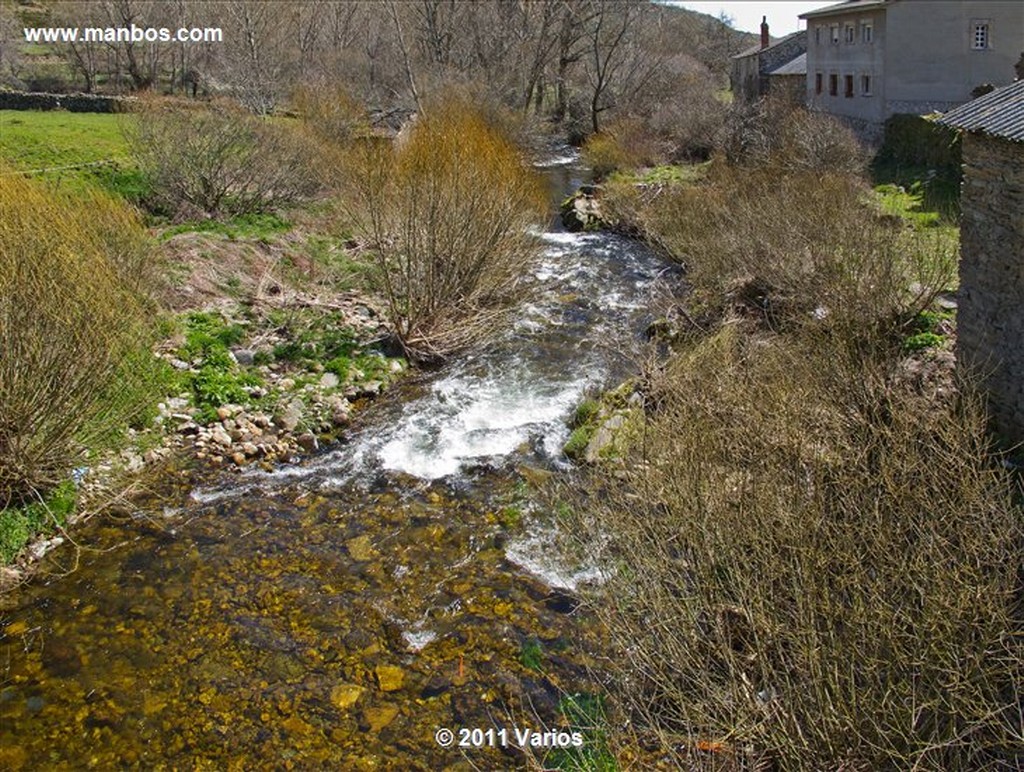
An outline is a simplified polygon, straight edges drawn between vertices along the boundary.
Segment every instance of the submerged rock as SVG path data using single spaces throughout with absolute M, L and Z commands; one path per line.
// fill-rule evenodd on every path
M 404 672 L 399 666 L 379 665 L 374 670 L 380 689 L 385 692 L 396 691 L 402 688 L 405 676 Z
M 360 698 L 366 690 L 362 687 L 355 684 L 348 683 L 344 683 L 336 686 L 332 689 L 330 697 L 332 704 L 340 710 L 345 710 L 353 706 Z

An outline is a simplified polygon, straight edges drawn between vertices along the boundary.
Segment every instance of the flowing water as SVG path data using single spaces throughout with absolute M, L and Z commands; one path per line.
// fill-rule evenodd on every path
M 136 513 L 130 523 L 94 522 L 80 532 L 86 549 L 75 572 L 22 587 L 0 613 L 0 768 L 437 769 L 460 761 L 488 769 L 516 767 L 524 758 L 515 752 L 443 749 L 434 740 L 438 727 L 512 727 L 557 720 L 559 700 L 588 684 L 601 637 L 571 594 L 580 581 L 601 580 L 600 567 L 560 562 L 552 541 L 557 526 L 548 512 L 523 504 L 524 481 L 561 473 L 568 416 L 586 393 L 629 376 L 664 264 L 639 243 L 610 234 L 569 234 L 554 226 L 539 237 L 544 251 L 533 278 L 537 291 L 506 335 L 484 351 L 397 386 L 367 411 L 346 441 L 298 465 L 219 478 L 193 489 L 176 505 Z M 557 199 L 584 180 L 568 157 L 544 168 Z

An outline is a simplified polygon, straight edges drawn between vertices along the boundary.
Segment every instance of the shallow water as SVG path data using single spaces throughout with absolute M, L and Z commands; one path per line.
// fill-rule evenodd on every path
M 440 371 L 403 383 L 368 410 L 347 441 L 298 465 L 219 478 L 186 493 L 177 506 L 137 513 L 132 523 L 93 522 L 80 535 L 89 548 L 72 574 L 40 580 L 18 591 L 0 615 L 0 768 L 228 768 L 435 769 L 459 761 L 460 753 L 434 743 L 437 727 L 511 727 L 555 719 L 562 694 L 592 687 L 587 669 L 600 649 L 599 633 L 570 594 L 579 582 L 601 580 L 600 567 L 564 564 L 554 548 L 557 526 L 547 514 L 522 502 L 522 477 L 559 472 L 568 465 L 559 451 L 568 435 L 566 420 L 588 389 L 610 385 L 632 372 L 648 302 L 666 267 L 643 246 L 619 236 L 563 233 L 555 227 L 538 235 L 544 254 L 535 271 L 536 294 L 504 338 Z M 563 160 L 545 168 L 556 200 L 581 182 L 582 173 Z M 522 754 L 467 749 L 464 757 L 481 768 L 514 768 Z M 529 645 L 542 652 L 540 669 L 523 658 Z M 510 522 L 509 505 L 523 510 Z

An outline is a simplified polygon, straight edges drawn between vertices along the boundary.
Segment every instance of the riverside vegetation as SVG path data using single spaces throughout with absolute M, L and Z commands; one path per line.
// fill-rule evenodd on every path
M 648 368 L 639 390 L 643 407 L 615 420 L 614 397 L 581 404 L 567 452 L 583 453 L 597 465 L 578 486 L 558 494 L 575 547 L 613 567 L 609 581 L 588 595 L 619 652 L 613 694 L 631 730 L 617 733 L 621 747 L 655 746 L 673 768 L 1012 769 L 1021 762 L 1020 684 L 1024 682 L 1020 558 L 1024 535 L 1017 480 L 987 431 L 984 405 L 971 382 L 953 374 L 951 348 L 956 326 L 947 292 L 955 284 L 956 232 L 948 210 L 933 215 L 920 211 L 921 195 L 887 184 L 874 193 L 859 174 L 837 172 L 837 166 L 860 167 L 862 156 L 840 127 L 799 115 L 778 124 L 781 137 L 711 163 L 695 181 L 611 179 L 600 192 L 606 220 L 629 226 L 685 265 L 692 290 L 685 308 L 673 308 L 652 331 L 669 354 Z M 811 119 L 831 137 L 827 146 L 808 144 L 802 127 Z M 593 443 L 595 433 L 628 425 L 627 441 Z M 611 152 L 609 136 L 597 148 L 604 158 L 627 158 L 627 150 Z
M 601 659 L 566 655 L 576 600 L 504 584 L 502 544 L 532 504 L 477 505 L 418 489 L 408 497 L 377 491 L 358 516 L 326 496 L 298 494 L 288 520 L 305 538 L 256 537 L 242 558 L 227 552 L 224 523 L 205 518 L 196 545 L 164 538 L 156 558 L 146 546 L 111 571 L 125 591 L 124 614 L 144 618 L 180 601 L 184 590 L 173 583 L 132 596 L 132 567 L 199 565 L 181 615 L 148 628 L 143 654 L 123 635 L 114 665 L 117 689 L 131 691 L 133 662 L 157 659 L 164 677 L 216 650 L 196 706 L 140 697 L 128 713 L 106 687 L 93 697 L 78 680 L 75 754 L 98 753 L 127 714 L 147 716 L 153 746 L 170 755 L 204 743 L 219 748 L 228 720 L 259 700 L 229 752 L 237 758 L 310 746 L 324 764 L 350 753 L 372 764 L 367 737 L 411 727 L 422 733 L 450 714 L 441 699 L 463 682 L 462 651 L 478 656 L 466 666 L 477 692 L 451 694 L 454 716 L 487 715 L 491 700 L 515 694 L 509 661 L 550 716 L 590 732 L 586 753 L 533 760 L 568 769 L 615 769 L 619 764 L 712 769 L 1014 768 L 1021 761 L 1021 522 L 1016 479 L 986 432 L 984 406 L 971 385 L 950 373 L 956 233 L 948 212 L 928 214 L 930 187 L 870 189 L 861 150 L 847 133 L 823 118 L 766 104 L 742 114 L 702 98 L 684 137 L 672 137 L 662 113 L 603 121 L 583 153 L 606 179 L 596 197 L 603 221 L 643 238 L 685 267 L 691 295 L 651 326 L 653 355 L 638 378 L 578 406 L 565 453 L 583 462 L 577 478 L 551 493 L 575 552 L 600 565 L 606 583 L 584 589 L 584 607 L 600 619 Z M 141 100 L 143 123 L 122 138 L 131 168 L 99 179 L 107 191 L 145 207 L 146 216 L 95 190 L 93 174 L 70 172 L 70 191 L 2 171 L 0 234 L 2 557 L 14 560 L 34 531 L 62 530 L 76 505 L 91 510 L 120 474 L 188 463 L 233 469 L 290 458 L 344 432 L 352 410 L 409 365 L 447 358 L 503 323 L 533 253 L 525 229 L 539 217 L 538 189 L 510 135 L 508 113 L 416 93 L 427 109 L 396 147 L 372 133 L 359 107 L 328 90 L 301 94 L 302 118 L 255 119 L 233 110 Z M 390 621 L 370 635 L 352 621 L 394 603 L 401 618 L 413 614 L 367 533 L 380 524 L 395 531 L 412 567 L 475 546 L 479 522 L 489 526 L 481 564 L 451 559 L 457 576 L 438 609 L 467 598 L 471 632 L 445 638 L 409 668 L 395 664 L 406 642 Z M 593 681 L 611 680 L 607 695 L 576 695 L 543 669 L 557 665 L 584 682 L 582 661 L 594 668 Z M 90 653 L 47 648 L 47 672 L 74 676 Z M 267 528 L 261 502 L 240 504 L 245 534 Z M 246 584 L 241 561 L 257 563 L 274 582 Z M 166 732 L 182 711 L 198 715 L 185 737 Z M 313 671 L 335 685 L 328 701 L 304 680 Z M 78 631 L 78 606 L 61 613 L 59 632 Z M 223 611 L 240 602 L 251 616 L 231 627 Z M 332 601 L 346 587 L 340 617 L 309 601 Z M 42 716 L 56 740 L 66 723 L 51 712 Z M 346 556 L 339 568 L 332 539 L 343 528 Z M 530 593 L 544 599 L 540 620 L 530 618 Z M 86 621 L 87 641 L 100 640 L 104 624 Z M 21 619 L 3 630 L 11 637 L 29 632 Z M 25 670 L 41 670 L 43 655 L 33 650 Z M 435 503 L 451 522 L 429 521 Z M 597 94 L 590 119 L 605 112 Z M 457 676 L 438 675 L 454 660 Z
M 436 117 L 420 121 L 394 157 L 385 142 L 338 135 L 334 113 L 306 97 L 307 121 L 272 125 L 223 105 L 203 106 L 143 100 L 135 113 L 121 118 L 127 151 L 143 184 L 131 191 L 147 209 L 157 238 L 153 243 L 133 208 L 98 190 L 90 167 L 56 192 L 7 168 L 0 182 L 3 198 L 3 360 L 0 558 L 11 564 L 35 534 L 65 531 L 69 480 L 88 496 L 82 512 L 97 505 L 119 476 L 136 474 L 146 465 L 165 466 L 184 454 L 216 466 L 275 461 L 313 450 L 348 426 L 350 405 L 374 396 L 408 365 L 393 349 L 434 360 L 482 337 L 513 299 L 519 265 L 531 249 L 524 225 L 540 220 L 542 190 L 492 118 L 477 117 L 465 103 L 438 106 Z M 360 188 L 350 203 L 337 204 L 340 179 L 352 180 L 355 168 L 378 188 Z M 419 211 L 444 214 L 427 222 L 433 234 L 450 234 L 451 244 L 429 238 Z M 323 161 L 343 170 L 331 175 L 309 173 Z M 39 158 L 11 153 L 22 168 L 35 166 Z M 405 190 L 425 193 L 422 200 L 399 200 Z M 497 191 L 494 199 L 474 195 L 482 187 Z M 446 255 L 459 256 L 462 262 L 438 263 Z M 37 121 L 29 114 L 4 120 Z

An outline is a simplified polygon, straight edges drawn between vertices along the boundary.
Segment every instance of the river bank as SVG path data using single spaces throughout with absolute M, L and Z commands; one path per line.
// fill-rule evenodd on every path
M 162 476 L 192 478 L 220 468 L 239 469 L 249 464 L 270 465 L 297 459 L 341 438 L 355 411 L 374 399 L 409 368 L 402 356 L 388 356 L 388 330 L 375 299 L 358 281 L 337 282 L 339 272 L 358 276 L 366 267 L 355 242 L 322 236 L 317 220 L 300 212 L 298 224 L 272 217 L 270 232 L 261 223 L 176 225 L 153 227 L 154 261 L 170 271 L 154 291 L 162 308 L 148 386 L 152 406 L 129 426 L 125 420 L 115 451 L 93 455 L 53 497 L 23 510 L 5 510 L 0 516 L 0 591 L 5 593 L 42 569 L 46 554 L 62 544 L 77 544 L 76 530 L 84 520 L 105 510 L 130 508 L 134 492 L 162 485 Z
M 538 234 L 542 253 L 529 278 L 534 290 L 509 329 L 486 347 L 434 371 L 403 378 L 353 417 L 338 442 L 292 462 L 236 465 L 230 460 L 200 476 L 175 478 L 122 513 L 127 523 L 97 518 L 85 526 L 80 566 L 71 576 L 28 584 L 5 598 L 0 645 L 12 653 L 0 692 L 0 724 L 15 767 L 56 751 L 65 764 L 96 757 L 104 765 L 205 760 L 218 765 L 262 763 L 415 769 L 524 766 L 531 757 L 561 766 L 609 754 L 603 738 L 602 631 L 578 600 L 579 587 L 602 578 L 595 566 L 560 556 L 556 507 L 535 492 L 569 465 L 562 453 L 573 409 L 588 393 L 609 387 L 634 373 L 652 298 L 665 283 L 665 264 L 634 241 L 607 234 L 570 234 L 557 227 Z M 578 728 L 588 739 L 584 750 L 525 750 L 457 752 L 439 747 L 433 737 L 439 727 L 497 726 Z M 556 201 L 578 185 L 584 173 L 565 162 L 546 171 Z M 69 546 L 51 552 L 54 561 L 68 558 Z M 221 328 L 238 320 L 224 315 Z

